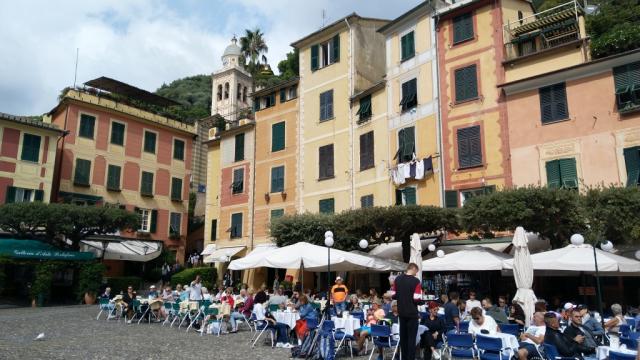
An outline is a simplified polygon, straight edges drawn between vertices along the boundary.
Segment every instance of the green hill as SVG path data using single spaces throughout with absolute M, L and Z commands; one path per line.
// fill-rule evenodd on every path
M 197 75 L 175 80 L 168 84 L 164 84 L 154 92 L 164 97 L 180 102 L 184 106 L 174 110 L 177 116 L 186 120 L 196 120 L 210 115 L 211 102 L 212 80 L 210 75 Z

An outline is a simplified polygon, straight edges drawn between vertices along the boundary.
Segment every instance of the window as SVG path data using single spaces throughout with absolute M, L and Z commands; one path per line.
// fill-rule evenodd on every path
M 415 50 L 414 31 L 412 31 L 401 37 L 401 62 L 411 58 L 415 56 Z
M 459 129 L 457 131 L 458 160 L 460 169 L 468 168 L 482 165 L 482 155 L 481 142 L 480 125 Z
M 263 97 L 264 101 L 265 99 L 265 104 L 264 108 L 269 108 L 275 106 L 276 102 L 276 97 L 275 92 Z
M 615 85 L 616 103 L 618 111 L 622 114 L 635 111 L 640 109 L 640 62 L 636 62 L 614 68 L 613 71 Z
M 340 38 L 338 33 L 329 41 L 311 46 L 311 70 L 314 71 L 339 61 L 340 55 Z
M 243 214 L 241 213 L 234 213 L 231 217 L 231 223 L 230 236 L 233 240 L 233 238 L 238 238 L 242 237 L 242 228 Z
M 536 47 L 536 38 L 531 38 L 527 39 L 523 39 L 521 40 L 517 43 L 518 53 L 519 56 L 523 56 L 531 54 L 536 52 L 537 48 Z
M 85 114 L 82 114 L 80 120 L 79 136 L 82 137 L 92 139 L 94 138 L 94 134 L 95 122 L 96 118 L 93 116 Z
M 279 218 L 283 216 L 284 214 L 284 209 L 273 209 L 272 211 L 271 209 L 270 216 L 271 220 Z
M 182 199 L 182 179 L 174 177 L 172 177 L 171 186 L 171 200 L 176 201 L 181 201 Z
M 415 128 L 412 126 L 402 129 L 400 129 L 398 133 L 398 150 L 394 160 L 397 156 L 399 163 L 407 162 L 412 160 L 416 151 L 415 146 Z
M 469 66 L 458 69 L 455 70 L 455 101 L 458 102 L 475 99 L 478 98 L 477 75 L 477 67 L 475 64 Z
M 361 204 L 361 208 L 373 207 L 374 205 L 374 198 L 373 194 L 369 194 L 371 195 L 366 195 L 361 197 L 360 200 Z
M 636 146 L 637 147 L 625 148 L 623 151 L 626 169 L 627 173 L 627 177 L 626 186 L 631 187 L 637 186 L 640 182 L 640 147 Z
M 465 203 L 470 199 L 474 197 L 483 195 L 495 192 L 495 185 L 490 185 L 492 186 L 485 186 L 480 188 L 470 189 L 461 190 L 460 192 L 460 196 L 462 199 L 462 205 L 464 206 Z
M 144 151 L 148 153 L 152 153 L 155 154 L 156 150 L 156 137 L 157 137 L 156 133 L 148 131 L 144 131 Z
M 332 119 L 334 117 L 333 102 L 333 90 L 329 90 L 324 92 L 320 94 L 320 121 L 324 121 Z
M 557 84 L 545 87 L 539 89 L 540 104 L 541 112 L 541 121 L 543 124 L 560 120 L 568 119 L 568 112 L 566 94 L 565 83 Z
M 453 43 L 456 44 L 474 38 L 473 18 L 471 12 L 464 14 L 460 15 L 453 18 Z
M 240 133 L 235 136 L 235 146 L 234 161 L 236 162 L 244 160 L 244 141 L 245 135 L 244 133 Z
M 107 184 L 107 190 L 112 191 L 120 191 L 121 166 L 112 165 L 108 165 Z
M 229 91 L 230 87 L 228 81 L 226 84 L 225 82 L 224 89 L 224 99 L 228 99 L 229 97 Z
M 253 105 L 254 109 L 254 112 L 260 111 L 261 109 L 261 99 L 260 97 L 256 97 L 255 96 Z
M 446 190 L 445 193 L 445 207 L 448 208 L 457 208 L 459 205 L 459 199 L 458 192 L 455 190 Z
M 276 167 L 271 168 L 271 186 L 270 193 L 284 192 L 284 173 L 285 169 L 284 166 L 280 166 Z
M 325 214 L 333 214 L 335 211 L 335 203 L 334 198 L 328 198 L 330 199 L 325 199 L 319 200 L 319 212 Z
M 217 88 L 217 99 L 218 101 L 222 100 L 222 86 L 220 83 Z
M 280 151 L 285 149 L 285 122 L 280 122 L 272 125 L 272 147 L 271 151 L 273 152 Z
M 237 86 L 237 100 L 241 100 L 242 98 L 242 87 L 239 83 Z
M 400 104 L 402 112 L 414 108 L 417 104 L 417 80 L 414 78 L 402 84 L 402 98 Z
M 576 164 L 575 158 L 566 158 L 546 162 L 547 187 L 552 188 L 561 188 L 578 189 L 578 182 Z
M 243 192 L 243 188 L 244 188 L 243 184 L 244 176 L 244 168 L 237 168 L 239 169 L 234 169 L 233 174 L 232 190 L 232 194 L 238 194 Z
M 359 109 L 356 114 L 357 115 L 359 116 L 358 123 L 362 123 L 368 119 L 370 119 L 372 115 L 371 100 L 371 95 L 368 95 L 360 99 L 360 105 Z
M 35 162 L 39 162 L 39 158 L 41 138 L 40 136 L 25 133 L 23 137 L 21 160 L 26 161 Z
M 35 201 L 42 202 L 44 198 L 44 191 L 42 190 L 21 188 L 17 187 L 9 186 L 6 189 L 5 199 L 5 203 L 10 203 L 31 202 Z
M 137 208 L 137 211 L 140 216 L 141 220 L 140 222 L 140 226 L 138 230 L 139 232 L 156 233 L 157 214 L 157 210 L 154 210 Z
M 282 88 L 281 90 L 280 88 L 280 103 L 283 103 L 287 101 L 286 92 L 286 88 Z
M 170 235 L 176 236 L 180 236 L 181 234 L 181 213 L 177 213 L 171 212 L 170 217 Z
M 396 189 L 396 205 L 415 205 L 416 203 L 416 188 L 414 187 L 407 187 L 403 189 Z
M 76 167 L 74 177 L 74 185 L 81 186 L 90 186 L 90 180 L 91 161 L 82 159 L 76 159 Z
M 248 90 L 246 86 L 244 86 L 243 89 L 243 90 L 242 100 L 245 104 L 247 101 Z
M 210 240 L 212 240 L 212 241 L 217 239 L 217 219 L 213 219 L 211 222 L 211 229 Z
M 125 125 L 123 123 L 117 122 L 116 123 L 115 121 L 111 123 L 111 138 L 110 140 L 111 144 L 123 146 L 124 144 Z
M 173 155 L 173 159 L 180 160 L 184 160 L 184 155 L 185 143 L 183 140 L 175 139 L 174 138 Z
M 297 90 L 296 86 L 291 86 L 288 91 L 289 95 L 288 94 L 288 99 L 293 99 L 297 97 Z
M 334 149 L 333 144 L 329 144 L 319 148 L 319 180 L 328 179 L 334 177 Z
M 141 189 L 140 191 L 141 195 L 146 196 L 153 196 L 153 182 L 154 174 L 150 172 L 147 172 L 143 171 L 141 177 Z
M 375 132 L 371 131 L 364 134 L 360 135 L 360 171 L 366 170 L 374 167 L 374 133 Z

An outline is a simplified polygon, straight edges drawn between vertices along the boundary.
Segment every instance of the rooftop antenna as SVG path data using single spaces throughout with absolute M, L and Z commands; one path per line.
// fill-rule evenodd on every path
M 77 49 L 76 56 L 75 68 L 74 77 L 74 81 L 73 86 L 75 89 L 76 85 L 77 75 L 78 67 L 79 49 L 78 47 Z
M 323 8 L 321 12 L 322 22 L 322 27 L 324 27 L 326 22 L 326 10 L 324 9 Z

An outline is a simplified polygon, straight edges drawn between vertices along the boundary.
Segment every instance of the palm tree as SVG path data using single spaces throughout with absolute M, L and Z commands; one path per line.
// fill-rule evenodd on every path
M 268 51 L 268 46 L 267 46 L 264 38 L 264 34 L 258 27 L 253 30 L 245 29 L 245 36 L 241 37 L 240 40 L 241 50 L 245 58 L 247 70 L 253 75 L 257 74 L 260 70 L 260 64 L 267 64 L 267 59 L 265 55 Z

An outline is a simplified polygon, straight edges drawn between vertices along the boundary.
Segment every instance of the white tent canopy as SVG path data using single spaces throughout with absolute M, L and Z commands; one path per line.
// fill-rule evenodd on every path
M 101 258 L 104 250 L 104 259 L 109 260 L 118 260 L 131 261 L 146 262 L 154 259 L 160 255 L 162 248 L 162 242 L 158 241 L 123 240 L 81 240 L 81 250 L 93 252 L 97 258 Z
M 352 253 L 369 257 L 374 259 L 377 263 L 381 264 L 382 267 L 377 270 L 380 271 L 405 271 L 408 265 L 403 262 L 391 259 L 386 259 L 379 257 L 371 255 L 371 254 L 356 250 L 350 252 Z
M 208 244 L 205 248 L 201 253 L 201 255 L 209 255 L 213 253 L 216 249 L 216 245 L 214 244 Z
M 534 270 L 552 270 L 582 272 L 595 272 L 595 265 L 593 251 L 593 246 L 586 244 L 570 245 L 565 247 L 532 255 L 531 258 Z M 610 253 L 596 248 L 598 270 L 602 272 L 612 273 L 619 272 L 625 273 L 640 272 L 640 261 L 638 261 Z M 513 260 L 505 260 L 503 264 L 505 269 L 513 269 L 514 265 Z
M 300 242 L 295 244 L 275 249 L 271 251 L 266 251 L 251 255 L 232 261 L 229 265 L 229 270 L 242 270 L 252 268 L 266 267 L 288 269 L 297 269 L 303 267 L 305 270 L 319 272 L 327 271 L 327 248 L 304 242 Z M 332 271 L 347 271 L 360 270 L 383 271 L 383 264 L 377 262 L 374 258 L 335 249 L 331 249 L 330 262 Z
M 402 242 L 393 242 L 387 243 L 379 244 L 369 252 L 369 255 L 373 255 L 382 258 L 386 259 L 390 259 L 399 261 L 403 261 L 402 250 Z M 421 248 L 424 249 L 430 244 L 437 240 L 437 236 L 421 239 Z
M 203 263 L 228 262 L 234 256 L 245 248 L 245 246 L 236 246 L 234 247 L 226 247 L 217 249 L 209 255 L 204 257 Z
M 447 253 L 441 257 L 432 257 L 422 262 L 422 271 L 474 271 L 501 270 L 503 265 L 504 260 L 510 259 L 510 256 L 488 248 L 478 246 L 471 248 L 467 248 Z M 449 250 L 455 250 L 457 249 L 447 249 Z

